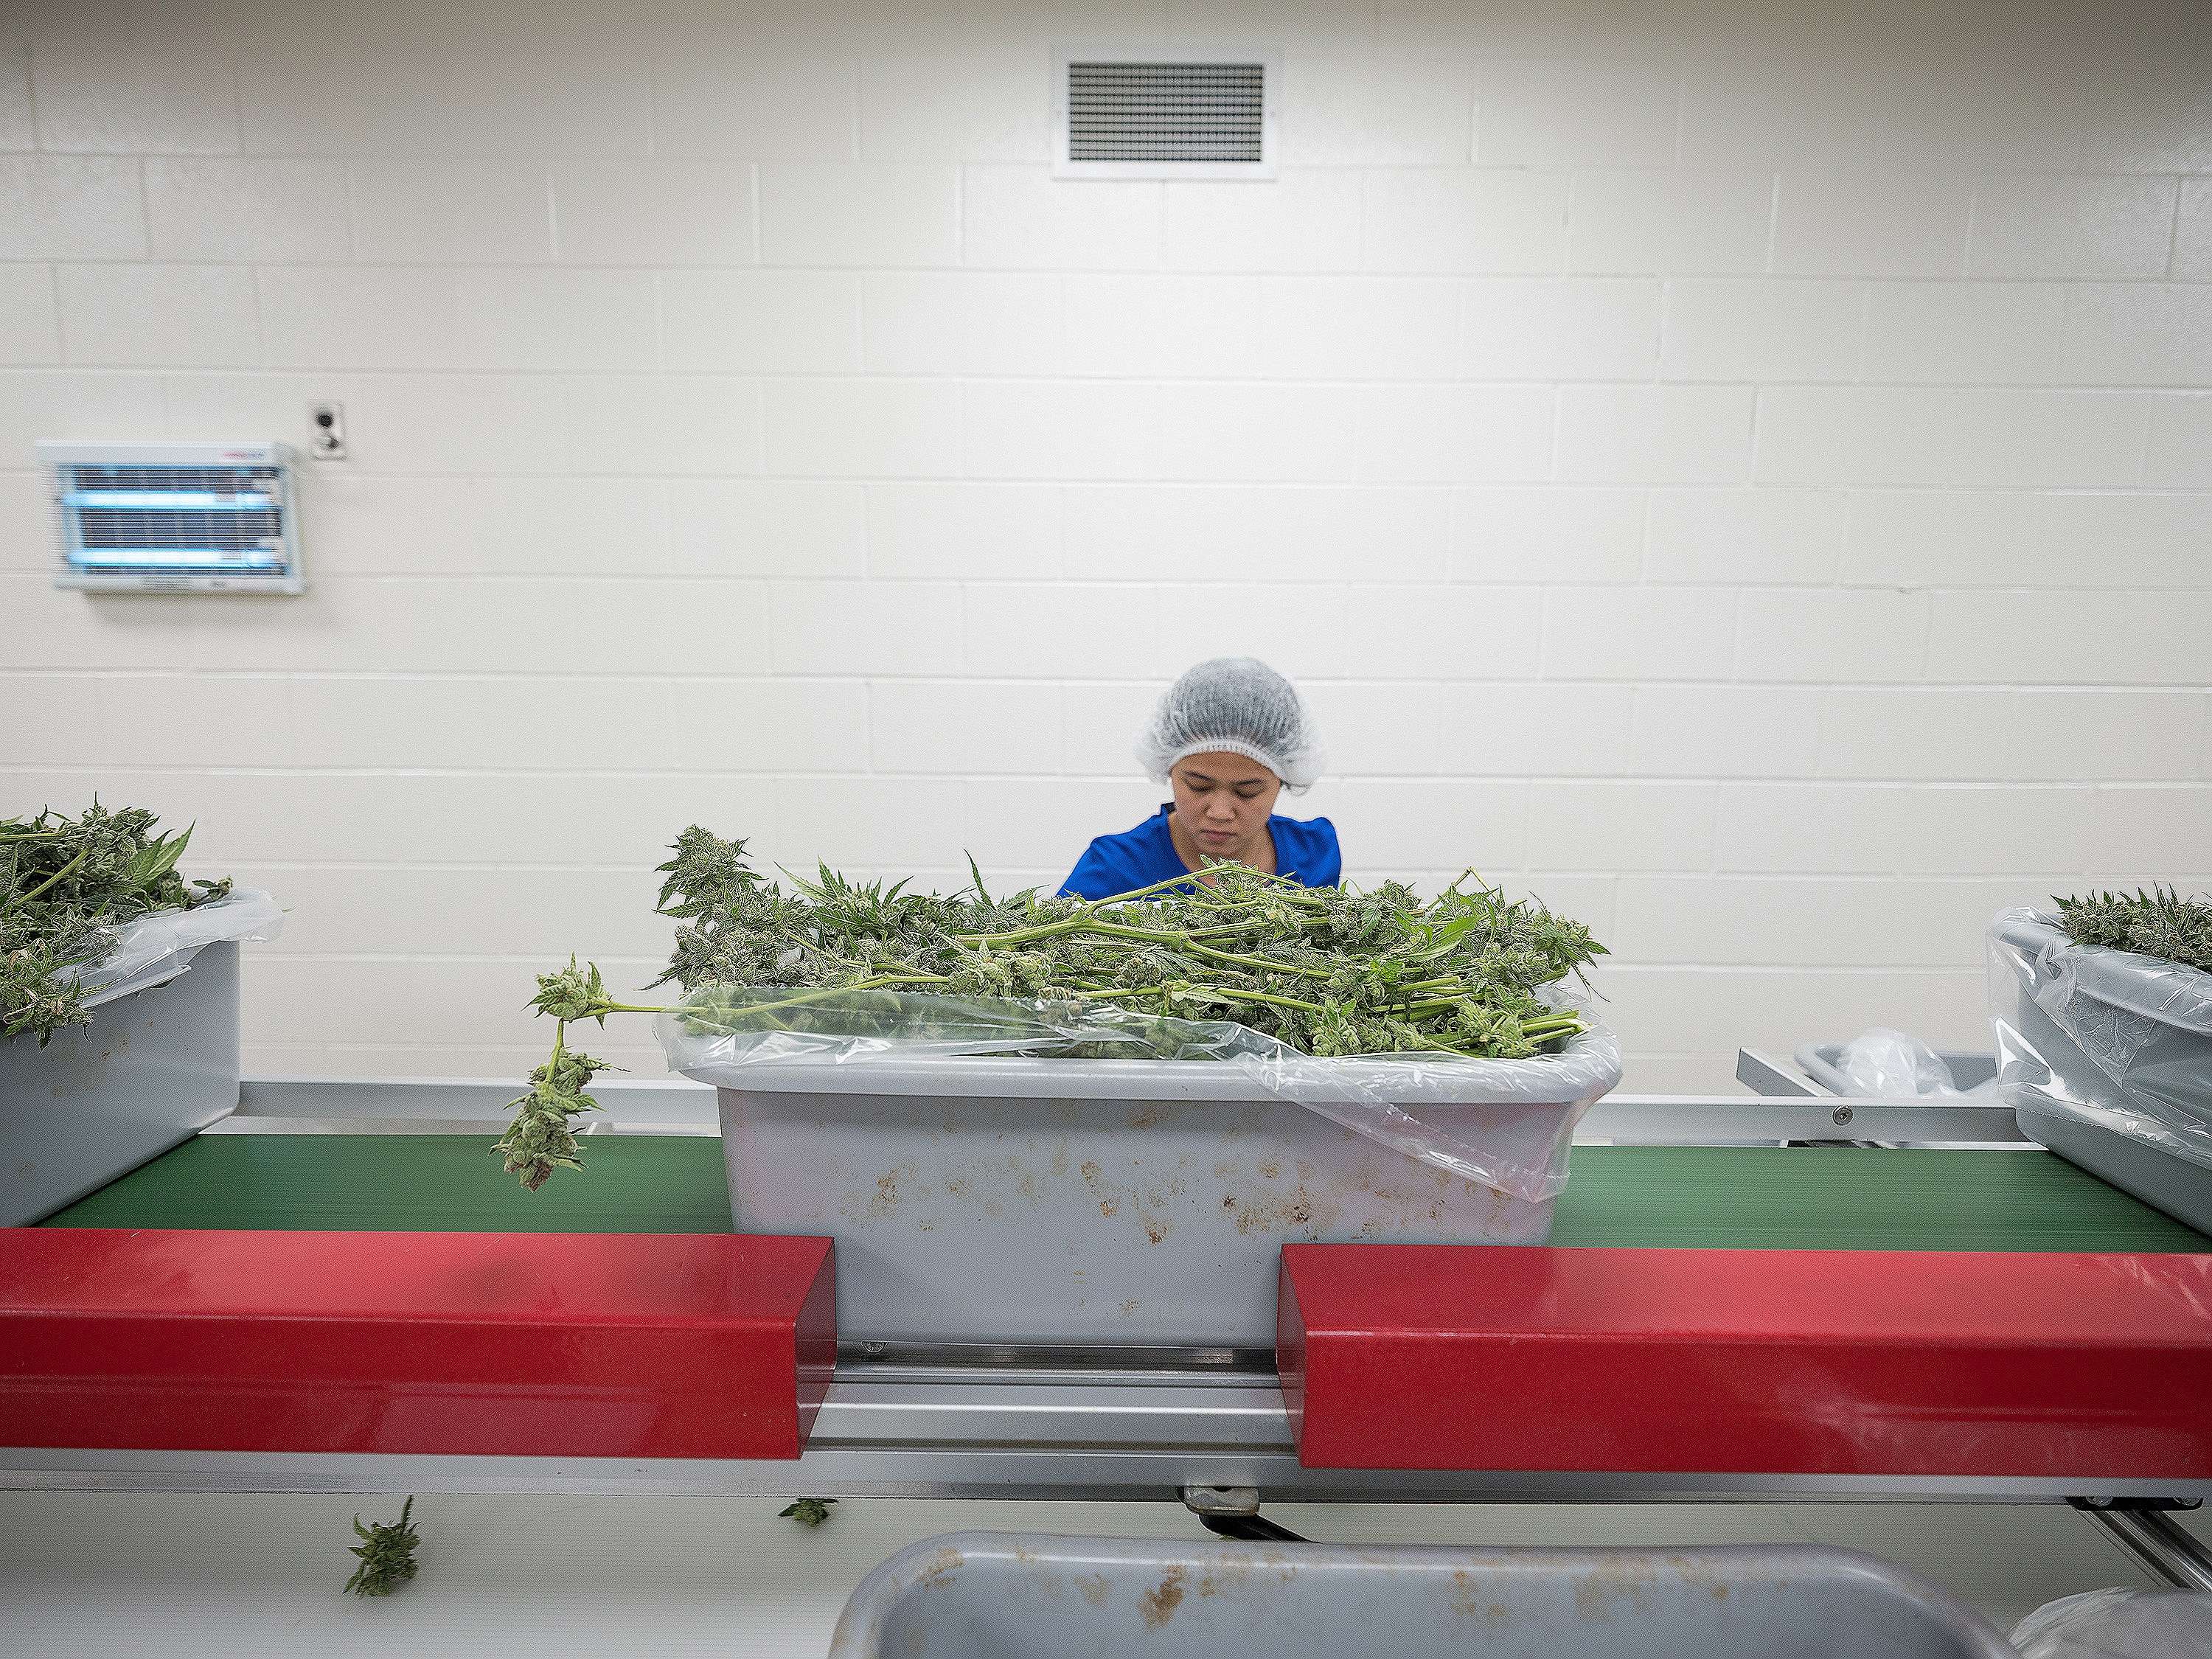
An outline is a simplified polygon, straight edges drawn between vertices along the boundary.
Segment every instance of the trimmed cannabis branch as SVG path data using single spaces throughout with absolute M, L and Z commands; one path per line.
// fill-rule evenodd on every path
M 1549 1007 L 1535 993 L 1605 953 L 1583 926 L 1464 877 L 1428 902 L 1396 881 L 1370 890 L 1313 889 L 1231 863 L 1096 902 L 1042 896 L 1034 890 L 993 899 L 971 861 L 972 886 L 951 896 L 907 892 L 907 883 L 858 884 L 822 866 L 815 880 L 792 878 L 790 893 L 749 867 L 743 840 L 725 841 L 695 825 L 675 842 L 656 909 L 681 921 L 670 964 L 655 985 L 674 981 L 689 995 L 678 1012 L 704 1029 L 758 1029 L 777 1012 L 854 991 L 890 990 L 1104 1006 L 1181 1019 L 1233 1020 L 1314 1056 L 1410 1054 L 1517 1060 L 1553 1051 L 1587 1026 L 1574 1013 Z M 584 1090 L 607 1064 L 568 1048 L 568 1025 L 614 1013 L 663 1012 L 610 997 L 597 966 L 568 967 L 539 977 L 531 1007 L 557 1020 L 553 1055 L 535 1071 L 497 1152 L 532 1191 L 559 1168 L 582 1168 L 571 1120 L 599 1107 Z M 720 1005 L 710 994 L 716 988 L 748 994 Z M 762 1002 L 760 990 L 792 994 Z

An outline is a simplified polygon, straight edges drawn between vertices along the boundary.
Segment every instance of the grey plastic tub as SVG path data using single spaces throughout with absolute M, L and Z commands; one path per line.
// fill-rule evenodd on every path
M 2045 913 L 2014 909 L 1999 914 L 1990 931 L 1991 1018 L 2002 1059 L 2002 1094 L 2023 1134 L 2197 1230 L 2212 1234 L 2212 975 L 2150 957 L 2075 945 Z
M 0 1225 L 23 1225 L 41 1218 L 174 1146 L 235 1109 L 240 1097 L 239 945 L 226 940 L 200 946 L 163 970 L 167 977 L 93 1008 L 90 1025 L 58 1031 L 44 1048 L 29 1035 L 0 1040 Z
M 1862 1098 L 1844 1075 L 1842 1066 L 1848 1042 L 1804 1044 L 1795 1052 L 1794 1059 L 1806 1074 L 1832 1094 Z M 1949 1068 L 1956 1088 L 1963 1091 L 1992 1080 L 1997 1073 L 1997 1057 L 1992 1052 L 1935 1049 Z
M 2203 1233 L 2212 1234 L 2212 1166 L 2198 1164 L 2091 1121 L 2022 1105 L 2015 1107 L 2014 1116 L 2021 1133 L 2042 1146 Z
M 849 1598 L 834 1635 L 829 1659 L 1091 1659 L 1138 1653 L 1163 1659 L 1334 1659 L 1370 1654 L 1403 1659 L 2018 1659 L 1993 1626 L 1940 1588 L 1874 1556 L 1820 1546 L 1711 1547 L 1673 1550 L 1255 1545 L 968 1533 L 945 1535 L 909 1547 L 877 1567 Z
M 1553 1200 L 1517 1198 L 1422 1163 L 1266 1093 L 1234 1067 L 1185 1061 L 970 1058 L 856 1066 L 755 1067 L 719 1096 L 733 1214 L 739 1231 L 834 1237 L 841 1339 L 887 1343 L 1273 1348 L 1279 1249 L 1284 1241 L 1541 1243 L 1549 1235 Z M 1540 1140 L 1571 1122 L 1583 1102 L 1419 1108 L 1466 1140 L 1504 1133 Z

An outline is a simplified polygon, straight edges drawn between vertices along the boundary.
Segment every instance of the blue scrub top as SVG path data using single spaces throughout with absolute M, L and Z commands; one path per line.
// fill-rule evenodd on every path
M 1174 846 L 1170 826 L 1170 802 L 1146 821 L 1127 832 L 1095 838 L 1057 895 L 1096 899 L 1139 890 L 1189 872 Z M 1335 829 L 1327 817 L 1303 822 L 1273 814 L 1267 823 L 1275 849 L 1278 873 L 1308 887 L 1336 886 L 1341 875 L 1341 859 Z

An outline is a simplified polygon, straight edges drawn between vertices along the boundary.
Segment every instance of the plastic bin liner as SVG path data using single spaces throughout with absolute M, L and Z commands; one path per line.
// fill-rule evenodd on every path
M 77 982 L 87 989 L 82 1006 L 89 1009 L 167 981 L 188 969 L 191 957 L 204 945 L 221 941 L 271 940 L 282 934 L 283 913 L 270 893 L 255 890 L 236 890 L 223 897 L 188 909 L 174 908 L 155 912 L 117 927 L 117 943 L 105 957 L 74 970 Z
M 2201 1165 L 2212 1167 L 2212 974 L 2142 954 L 2075 944 L 2048 912 L 2018 908 L 1999 913 L 1988 934 L 1991 1015 L 2004 1100 L 2013 1107 L 2090 1123 Z
M 779 1065 L 869 1066 L 928 1056 L 1015 1054 L 1074 1059 L 1179 1060 L 1235 1066 L 1270 1094 L 1416 1159 L 1534 1203 L 1554 1197 L 1565 1187 L 1569 1143 L 1580 1111 L 1559 1112 L 1560 1103 L 1589 1104 L 1619 1084 L 1622 1069 L 1618 1042 L 1607 1029 L 1594 1025 L 1556 1055 L 1512 1061 L 1412 1054 L 1318 1059 L 1233 1022 L 1188 1020 L 1080 1002 L 963 998 L 888 991 L 799 992 L 714 987 L 694 993 L 655 1018 L 669 1067 L 704 1083 L 743 1088 L 752 1068 Z M 1549 1108 L 1519 1116 L 1487 1113 L 1480 1140 L 1421 1118 L 1422 1108 L 1518 1103 Z M 1546 1000 L 1583 1012 L 1581 997 L 1553 986 Z
M 1889 1028 L 1870 1028 L 1843 1048 L 1837 1066 L 1848 1092 L 1857 1097 L 1891 1098 L 1934 1097 L 1960 1098 L 1990 1096 L 1996 1091 L 1994 1079 L 1969 1091 L 1958 1088 L 1951 1066 L 1939 1052 L 1908 1034 Z
M 2212 1659 L 2212 1592 L 2112 1588 L 2068 1596 L 2040 1607 L 2020 1623 L 2010 1638 L 2023 1659 Z

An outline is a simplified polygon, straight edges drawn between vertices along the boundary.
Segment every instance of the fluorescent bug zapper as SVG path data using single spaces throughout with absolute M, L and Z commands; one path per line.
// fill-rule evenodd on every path
M 297 533 L 291 450 L 281 442 L 149 441 L 125 443 L 40 441 L 38 456 L 50 473 L 59 540 L 57 586 L 100 591 L 302 592 L 305 586 Z

